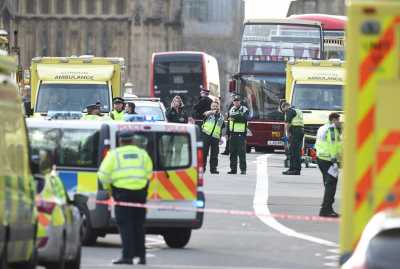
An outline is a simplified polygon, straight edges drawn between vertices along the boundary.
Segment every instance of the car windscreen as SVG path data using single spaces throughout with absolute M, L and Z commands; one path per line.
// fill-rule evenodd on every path
M 42 149 L 54 152 L 55 158 L 55 165 L 63 167 L 71 167 L 94 168 L 98 167 L 99 135 L 99 130 L 95 129 L 78 129 L 56 128 L 47 128 L 29 127 L 29 136 L 31 145 L 32 153 L 37 154 Z
M 147 106 L 144 104 L 135 104 L 135 111 L 138 115 L 145 116 L 150 116 L 155 119 L 157 120 L 164 121 L 165 119 L 164 114 L 160 106 Z
M 107 84 L 56 84 L 50 83 L 48 84 L 41 84 L 38 92 L 37 101 L 36 112 L 46 113 L 49 111 L 83 111 L 88 105 L 100 102 L 102 112 L 110 112 L 109 95 L 109 89 Z
M 342 98 L 343 90 L 342 92 L 343 86 L 341 85 L 315 84 L 295 84 L 292 100 L 292 105 L 298 109 L 307 110 L 318 110 L 339 111 L 343 111 L 343 96 Z

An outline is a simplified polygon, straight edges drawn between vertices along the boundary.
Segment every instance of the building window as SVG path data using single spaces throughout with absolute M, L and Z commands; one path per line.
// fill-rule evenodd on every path
M 33 14 L 37 12 L 35 12 L 36 4 L 36 0 L 25 0 L 26 8 L 26 13 Z
M 116 13 L 120 15 L 123 15 L 125 13 L 126 7 L 126 1 L 124 0 L 117 0 L 116 5 Z
M 93 33 L 89 32 L 87 35 L 86 44 L 86 54 L 90 55 L 94 55 L 95 53 L 95 49 L 94 45 L 95 47 L 94 37 Z
M 64 31 L 63 33 L 62 29 L 59 29 L 57 33 L 56 46 L 56 55 L 59 56 L 64 56 Z
M 86 13 L 89 14 L 96 14 L 96 11 L 95 0 L 86 0 Z
M 57 14 L 64 14 L 65 12 L 65 0 L 57 0 L 56 5 L 56 10 Z
M 41 0 L 41 4 L 40 9 L 41 14 L 49 14 L 50 12 L 50 4 L 49 0 Z
M 110 12 L 110 0 L 102 0 L 102 13 L 105 14 L 109 14 Z
M 70 0 L 70 5 L 71 13 L 74 14 L 79 14 L 80 6 L 80 0 Z
M 47 56 L 49 52 L 48 45 L 49 35 L 47 29 L 43 29 L 45 30 L 41 31 L 41 41 L 40 39 L 41 49 L 40 47 L 41 51 L 40 52 L 42 56 Z
M 207 0 L 187 0 L 186 5 L 186 12 L 189 18 L 189 19 L 196 20 L 201 22 L 205 22 L 208 21 L 209 13 L 209 7 L 208 9 L 209 1 Z

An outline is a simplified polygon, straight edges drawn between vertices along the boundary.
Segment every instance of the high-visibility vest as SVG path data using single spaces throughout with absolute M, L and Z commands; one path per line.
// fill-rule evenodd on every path
M 51 218 L 51 223 L 55 226 L 59 226 L 64 225 L 65 221 L 66 221 L 64 215 L 63 211 L 63 207 L 67 202 L 67 198 L 65 192 L 64 186 L 61 180 L 58 176 L 55 171 L 45 174 L 45 181 L 43 189 L 40 195 L 40 199 L 50 202 L 57 203 L 51 215 L 46 217 Z
M 229 129 L 230 133 L 246 133 L 247 122 L 238 122 L 234 120 L 230 120 L 229 123 Z M 237 109 L 234 107 L 232 107 L 229 113 L 230 117 L 240 114 L 244 116 L 244 114 L 248 111 L 246 107 L 242 106 L 241 107 Z
M 143 189 L 152 175 L 153 165 L 151 159 L 146 151 L 134 145 L 126 145 L 128 146 L 123 146 L 109 152 L 103 161 L 99 169 L 98 175 L 106 190 L 108 190 L 113 187 L 131 190 L 136 190 Z
M 299 127 L 303 127 L 304 126 L 303 115 L 302 111 L 298 109 L 295 109 L 296 113 L 296 115 L 292 120 L 290 125 L 293 126 Z
M 224 123 L 224 119 L 222 115 L 220 113 L 218 118 L 214 115 L 216 114 L 211 114 L 213 115 L 208 116 L 202 126 L 202 129 L 203 133 L 204 133 L 215 138 L 220 139 L 222 134 L 222 127 Z
M 95 121 L 102 120 L 102 117 L 97 115 L 85 114 L 87 115 L 85 115 L 80 119 L 83 120 L 88 120 Z
M 325 134 L 323 134 L 321 138 L 317 135 L 316 145 L 317 155 L 318 158 L 323 160 L 330 161 L 334 158 L 336 158 L 340 157 L 341 151 L 341 139 L 340 134 L 337 128 L 329 126 L 331 124 L 327 124 L 319 128 L 324 128 Z
M 119 112 L 115 110 L 114 109 L 111 113 L 112 115 L 112 119 L 116 121 L 123 121 L 124 119 L 125 112 L 123 111 Z

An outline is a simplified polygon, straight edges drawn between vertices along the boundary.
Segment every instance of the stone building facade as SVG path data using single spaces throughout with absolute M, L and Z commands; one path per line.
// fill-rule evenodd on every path
M 64 56 L 90 54 L 98 56 L 119 57 L 125 58 L 127 73 L 127 79 L 133 83 L 135 92 L 141 95 L 147 95 L 149 87 L 149 65 L 152 53 L 159 51 L 194 50 L 205 51 L 217 57 L 220 62 L 221 76 L 226 89 L 226 82 L 227 72 L 235 71 L 232 67 L 235 63 L 239 51 L 240 29 L 244 14 L 244 7 L 241 0 L 88 0 L 0 0 L 0 26 L 8 31 L 12 41 L 14 30 L 18 31 L 18 42 L 21 49 L 21 62 L 24 68 L 28 68 L 33 57 L 40 56 Z M 235 42 L 229 42 L 234 37 Z M 215 4 L 220 1 L 223 5 Z M 227 16 L 225 11 L 229 11 Z
M 296 0 L 292 1 L 289 7 L 287 15 L 288 16 L 295 14 L 318 13 L 322 13 L 336 15 L 345 15 L 345 0 Z

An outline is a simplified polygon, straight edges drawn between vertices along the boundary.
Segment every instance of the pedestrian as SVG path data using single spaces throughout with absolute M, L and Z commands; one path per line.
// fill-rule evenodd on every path
M 217 101 L 213 101 L 211 105 L 211 110 L 204 112 L 205 119 L 203 122 L 201 130 L 202 130 L 204 152 L 203 156 L 204 164 L 204 169 L 206 169 L 207 158 L 210 150 L 210 174 L 219 174 L 217 168 L 218 164 L 219 144 L 221 139 L 222 131 L 225 125 L 223 116 L 220 112 L 220 105 Z
M 318 129 L 316 142 L 317 158 L 317 163 L 323 177 L 324 189 L 325 187 L 322 204 L 319 215 L 323 217 L 339 217 L 339 215 L 334 211 L 332 206 L 334 202 L 338 179 L 338 169 L 341 158 L 341 140 L 340 117 L 339 113 L 331 113 L 329 116 L 329 123 L 322 126 Z
M 132 102 L 127 102 L 126 107 L 125 114 L 138 114 L 135 111 L 135 107 L 136 107 L 134 103 Z
M 136 203 L 145 204 L 149 182 L 152 176 L 153 166 L 152 160 L 146 151 L 135 144 L 134 133 L 127 131 L 122 131 L 119 137 L 119 147 L 110 151 L 102 162 L 98 174 L 99 178 L 103 185 L 105 190 L 110 191 L 115 202 Z M 139 264 L 146 264 L 145 236 L 144 225 L 147 210 L 143 207 L 136 207 L 116 205 L 115 210 L 116 221 L 119 229 L 122 243 L 122 257 L 113 261 L 113 264 L 133 264 L 133 257 L 139 257 Z
M 287 175 L 300 175 L 301 169 L 301 159 L 304 134 L 304 130 L 303 115 L 301 110 L 291 107 L 289 103 L 285 102 L 281 105 L 282 112 L 285 113 L 285 132 L 288 136 L 289 158 L 289 169 L 281 173 Z
M 111 119 L 115 120 L 116 121 L 123 121 L 125 112 L 124 111 L 124 103 L 125 103 L 123 98 L 119 97 L 115 97 L 113 100 L 113 109 L 110 115 Z
M 229 122 L 230 144 L 230 171 L 228 174 L 237 174 L 237 160 L 239 156 L 241 174 L 246 174 L 247 165 L 246 162 L 246 144 L 247 126 L 247 122 L 249 118 L 249 111 L 246 106 L 242 106 L 240 96 L 235 96 L 233 100 L 233 107 L 230 109 L 229 114 L 230 116 L 228 120 Z
M 209 97 L 209 92 L 210 91 L 202 89 L 200 93 L 200 97 L 198 102 L 194 107 L 194 112 L 193 116 L 196 120 L 197 119 L 203 120 L 203 116 L 205 112 L 210 110 L 211 108 L 211 104 L 213 100 Z
M 167 112 L 167 116 L 168 122 L 181 123 L 188 123 L 188 116 L 186 113 L 184 109 L 184 106 L 181 97 L 178 95 L 176 95 L 173 99 L 171 103 L 170 109 Z
M 100 105 L 97 103 L 95 104 L 91 104 L 86 107 L 87 111 L 87 114 L 82 117 L 81 120 L 91 120 L 93 121 L 100 120 L 104 119 L 101 116 Z

